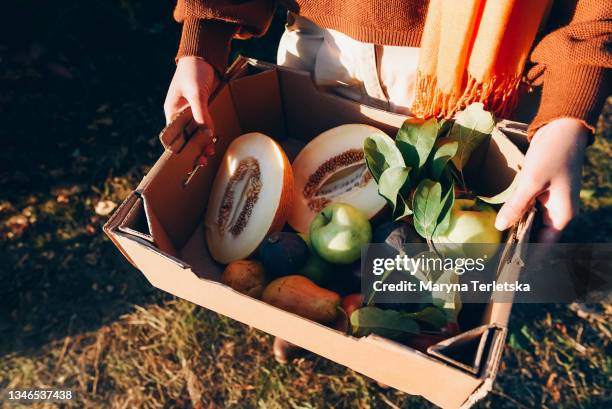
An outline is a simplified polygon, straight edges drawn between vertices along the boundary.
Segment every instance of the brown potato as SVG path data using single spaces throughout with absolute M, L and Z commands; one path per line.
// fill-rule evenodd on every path
M 260 262 L 253 260 L 239 260 L 229 263 L 226 267 L 222 275 L 222 282 L 229 286 L 235 290 L 255 298 L 260 298 L 267 283 L 266 276 L 263 266 Z
M 306 277 L 298 275 L 292 275 L 279 278 L 273 281 L 265 288 L 262 298 L 265 302 L 308 319 L 325 324 L 331 324 L 336 320 L 341 299 L 338 294 L 329 290 L 319 287 Z

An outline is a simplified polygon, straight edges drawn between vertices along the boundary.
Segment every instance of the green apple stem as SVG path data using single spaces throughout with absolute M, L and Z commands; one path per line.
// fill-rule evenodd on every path
M 325 211 L 322 211 L 320 214 L 322 215 L 325 222 L 324 226 L 330 223 L 332 219 L 332 215 L 331 214 L 327 215 Z

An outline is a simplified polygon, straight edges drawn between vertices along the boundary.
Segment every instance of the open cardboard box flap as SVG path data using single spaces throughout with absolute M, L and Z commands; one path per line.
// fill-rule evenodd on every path
M 490 390 L 501 358 L 511 304 L 492 303 L 487 306 L 480 326 L 429 348 L 427 354 L 377 336 L 354 338 L 237 292 L 219 282 L 222 266 L 214 262 L 208 254 L 203 231 L 204 212 L 215 172 L 229 143 L 241 133 L 259 131 L 278 139 L 289 137 L 307 140 L 332 127 L 347 123 L 366 123 L 377 127 L 393 136 L 406 117 L 366 106 L 318 90 L 307 73 L 241 58 L 229 69 L 228 78 L 209 103 L 215 123 L 217 154 L 184 186 L 185 178 L 209 138 L 195 126 L 188 108 L 161 132 L 160 138 L 166 150 L 137 188 L 117 210 L 105 225 L 104 230 L 129 261 L 144 274 L 153 285 L 175 295 L 287 340 L 386 384 L 411 394 L 420 395 L 439 406 L 447 408 L 469 407 Z M 488 177 L 481 186 L 492 193 L 500 191 L 510 184 L 523 159 L 519 146 L 524 143 L 524 130 L 520 124 L 503 121 L 489 143 L 474 155 L 471 166 Z M 509 235 L 500 263 L 499 273 L 510 277 L 519 274 L 522 264 L 521 244 L 528 236 L 533 217 L 533 211 Z

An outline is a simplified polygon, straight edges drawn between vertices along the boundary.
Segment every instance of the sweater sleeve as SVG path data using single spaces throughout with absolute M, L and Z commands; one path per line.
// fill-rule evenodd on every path
M 267 31 L 272 19 L 276 1 L 272 0 L 178 0 L 174 13 L 174 18 L 183 24 L 181 39 L 176 59 L 186 56 L 197 56 L 206 60 L 220 73 L 224 73 L 227 65 L 231 39 L 236 38 L 244 39 L 262 35 Z
M 536 64 L 528 74 L 528 80 L 537 85 L 543 85 L 541 102 L 538 112 L 528 129 L 530 137 L 542 126 L 557 118 L 568 117 L 580 119 L 591 132 L 595 130 L 597 119 L 612 88 L 611 70 L 612 66 L 612 9 L 607 1 L 595 0 L 578 0 L 570 9 L 573 13 L 566 23 L 544 37 L 534 50 L 530 58 Z M 566 10 L 556 10 L 562 13 Z

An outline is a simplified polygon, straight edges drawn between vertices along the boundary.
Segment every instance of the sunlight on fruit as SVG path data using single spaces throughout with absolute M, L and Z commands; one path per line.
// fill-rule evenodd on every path
M 228 174 L 231 175 L 234 173 L 238 164 L 238 159 L 230 154 L 229 156 L 228 154 Z
M 284 155 L 280 148 L 277 146 L 275 146 L 274 153 L 274 158 L 277 163 L 277 166 L 282 167 L 284 163 Z
M 342 225 L 350 225 L 351 223 L 351 219 L 349 214 L 345 209 L 341 208 L 336 211 L 335 215 L 335 220 L 337 224 Z
M 347 251 L 351 249 L 351 233 L 347 231 L 343 231 L 336 234 L 330 241 L 328 247 L 330 250 L 339 251 Z

